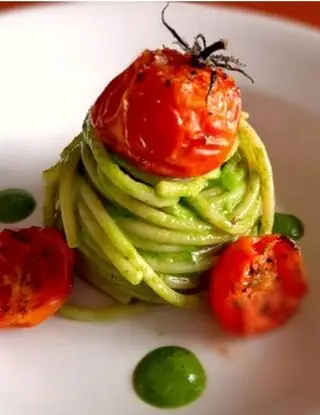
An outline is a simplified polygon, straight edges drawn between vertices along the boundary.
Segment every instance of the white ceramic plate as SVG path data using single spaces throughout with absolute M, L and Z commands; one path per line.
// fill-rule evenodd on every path
M 320 380 L 320 327 L 319 236 L 320 118 L 320 53 L 320 33 L 309 29 L 251 14 L 193 5 L 174 4 L 168 9 L 167 19 L 190 41 L 196 33 L 203 32 L 208 39 L 229 38 L 232 52 L 246 62 L 250 73 L 257 80 L 254 86 L 239 77 L 244 93 L 244 108 L 250 112 L 252 122 L 265 142 L 273 164 L 278 201 L 282 207 L 300 216 L 307 226 L 303 244 L 313 290 L 302 312 L 285 328 L 259 339 L 242 341 L 227 340 L 220 335 L 209 317 L 165 309 L 155 311 L 147 315 L 101 325 L 77 323 L 55 317 L 35 329 L 0 333 L 0 414 L 7 415 L 148 415 L 162 413 L 138 400 L 131 387 L 131 373 L 138 360 L 147 352 L 160 345 L 176 344 L 191 348 L 204 363 L 208 376 L 207 389 L 197 403 L 173 412 L 177 414 L 226 415 L 273 415 L 278 414 L 303 415 L 316 413 L 320 406 L 319 390 Z M 107 4 L 78 4 L 50 6 L 2 15 L 0 23 L 0 187 L 26 187 L 38 196 L 38 207 L 34 215 L 21 225 L 41 222 L 41 170 L 55 162 L 61 149 L 79 130 L 86 111 L 109 80 L 122 69 L 145 47 L 155 48 L 165 43 L 170 46 L 173 40 L 160 22 L 161 3 L 111 3 Z

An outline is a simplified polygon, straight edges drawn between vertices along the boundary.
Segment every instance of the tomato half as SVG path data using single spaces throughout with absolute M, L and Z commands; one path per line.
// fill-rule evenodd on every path
M 216 68 L 215 79 L 212 89 L 210 89 L 211 69 L 204 65 L 194 65 L 191 54 L 166 48 L 154 51 L 146 50 L 123 72 L 111 81 L 92 107 L 90 120 L 98 137 L 112 150 L 123 155 L 142 170 L 154 174 L 175 177 L 191 177 L 204 174 L 218 167 L 224 162 L 234 143 L 241 112 L 241 100 L 240 91 L 233 79 L 220 68 Z
M 29 327 L 37 325 L 57 311 L 69 295 L 72 287 L 74 261 L 73 252 L 67 245 L 63 237 L 57 230 L 49 228 L 30 227 L 25 229 L 15 230 L 5 230 L 0 233 L 0 327 Z
M 264 333 L 284 324 L 296 313 L 304 296 L 306 295 L 308 288 L 303 268 L 301 253 L 299 249 L 293 241 L 287 237 L 278 235 L 268 235 L 261 237 L 242 237 L 225 249 L 219 259 L 212 272 L 210 292 L 210 300 L 212 308 L 222 328 L 234 335 L 246 336 Z

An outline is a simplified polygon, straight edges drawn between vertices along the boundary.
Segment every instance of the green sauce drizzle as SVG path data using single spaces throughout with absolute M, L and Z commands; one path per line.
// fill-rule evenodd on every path
M 302 238 L 304 234 L 304 226 L 302 222 L 295 216 L 291 214 L 280 213 L 276 212 L 274 218 L 273 233 L 277 233 L 285 235 L 295 240 L 298 240 Z
M 33 196 L 27 191 L 22 189 L 9 188 L 0 191 L 0 222 L 5 223 L 13 223 L 18 222 L 26 218 L 32 214 L 36 206 L 36 202 Z
M 175 408 L 184 406 L 199 398 L 205 388 L 206 382 L 206 377 L 204 369 L 202 365 L 195 355 L 190 351 L 181 347 L 171 346 L 166 346 L 154 350 L 147 354 L 138 364 L 133 375 L 133 382 L 134 388 L 139 397 L 146 402 L 154 406 L 162 408 Z

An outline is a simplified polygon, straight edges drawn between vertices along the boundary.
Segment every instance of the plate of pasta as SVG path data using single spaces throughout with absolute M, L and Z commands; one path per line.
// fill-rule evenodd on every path
M 256 15 L 202 4 L 108 3 L 50 5 L 2 15 L 0 50 L 2 55 L 0 153 L 0 309 L 2 386 L 0 396 L 0 412 L 9 415 L 47 415 L 92 414 L 138 415 L 166 413 L 200 414 L 311 414 L 318 409 L 319 365 L 317 355 L 320 346 L 318 260 L 318 204 L 320 86 L 314 81 L 320 69 L 320 59 L 316 52 L 320 37 L 316 30 Z

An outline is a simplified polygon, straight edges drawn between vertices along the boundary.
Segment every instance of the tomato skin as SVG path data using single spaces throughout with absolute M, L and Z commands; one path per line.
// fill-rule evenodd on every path
M 56 312 L 70 294 L 73 283 L 73 274 L 74 260 L 73 251 L 68 247 L 61 234 L 56 229 L 48 228 L 32 227 L 15 231 L 5 230 L 0 233 L 0 328 L 11 327 L 32 327 L 42 322 Z
M 286 323 L 298 310 L 301 302 L 308 290 L 308 286 L 305 276 L 300 250 L 291 239 L 282 235 L 267 235 L 262 237 L 252 237 L 248 236 L 240 238 L 224 250 L 212 272 L 210 291 L 210 304 L 222 328 L 233 335 L 248 336 L 268 332 Z
M 121 154 L 144 171 L 159 175 L 174 177 L 191 177 L 204 174 L 218 167 L 224 162 L 234 143 L 241 112 L 241 100 L 240 91 L 233 79 L 221 69 L 217 69 L 215 83 L 208 97 L 211 69 L 205 66 L 201 67 L 192 66 L 190 54 L 165 48 L 160 50 L 152 51 L 146 50 L 124 71 L 111 81 L 92 107 L 90 120 L 98 137 L 112 150 Z

